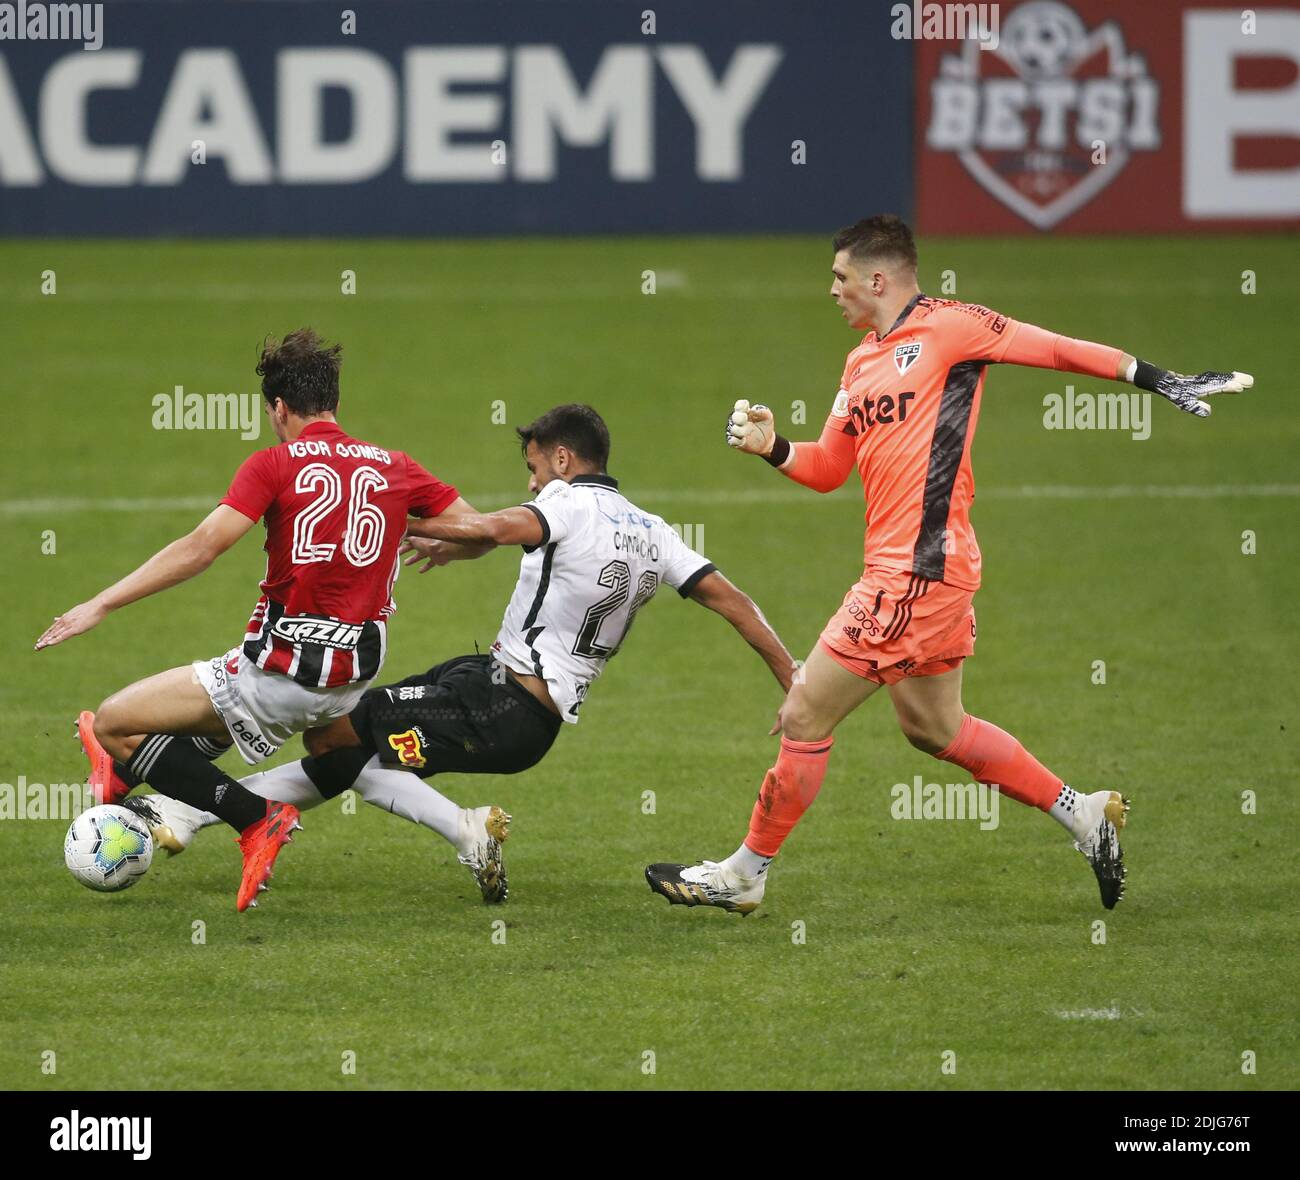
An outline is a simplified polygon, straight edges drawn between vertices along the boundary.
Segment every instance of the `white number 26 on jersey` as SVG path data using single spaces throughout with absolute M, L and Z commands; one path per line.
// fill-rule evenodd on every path
M 343 500 L 342 478 L 336 470 L 324 464 L 312 463 L 299 470 L 294 490 L 301 495 L 318 489 L 319 495 L 295 516 L 292 555 L 293 564 L 307 564 L 331 560 L 337 547 L 335 543 L 317 542 L 314 538 L 315 529 Z M 367 500 L 370 493 L 387 489 L 388 483 L 381 473 L 369 466 L 360 466 L 352 472 L 349 489 L 347 522 L 342 541 L 343 554 L 352 565 L 362 567 L 372 564 L 382 552 L 384 536 L 384 517 L 379 508 Z

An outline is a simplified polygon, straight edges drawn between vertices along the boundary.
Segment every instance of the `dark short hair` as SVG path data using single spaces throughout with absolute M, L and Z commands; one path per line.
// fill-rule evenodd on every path
M 836 253 L 846 249 L 855 262 L 889 261 L 904 264 L 915 270 L 918 262 L 917 251 L 911 230 L 901 218 L 892 214 L 882 214 L 860 220 L 838 231 L 831 240 Z
M 262 394 L 270 405 L 278 398 L 295 414 L 305 417 L 336 410 L 339 400 L 339 376 L 342 346 L 338 344 L 327 346 L 312 328 L 304 327 L 288 334 L 279 342 L 272 336 L 265 339 L 256 372 L 262 379 Z
M 581 459 L 597 466 L 600 473 L 606 470 L 610 448 L 609 430 L 601 417 L 590 405 L 568 404 L 551 408 L 529 425 L 515 428 L 521 442 L 521 450 L 526 454 L 529 442 L 533 442 L 543 451 L 549 452 L 559 445 L 563 445 Z

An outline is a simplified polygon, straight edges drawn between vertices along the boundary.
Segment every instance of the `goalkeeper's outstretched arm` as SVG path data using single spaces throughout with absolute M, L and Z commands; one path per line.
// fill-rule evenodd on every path
M 749 401 L 741 400 L 736 403 L 728 423 L 727 442 L 733 448 L 762 457 L 794 481 L 824 494 L 841 487 L 854 467 L 855 451 L 852 437 L 828 425 L 816 442 L 793 442 L 776 433 L 772 411 L 763 405 L 750 406 Z
M 1254 386 L 1251 374 L 1237 371 L 1207 371 L 1191 376 L 1167 371 L 1111 346 L 1070 338 L 1022 321 L 997 361 L 1060 370 L 1125 382 L 1164 397 L 1180 409 L 1199 417 L 1208 417 L 1212 408 L 1205 399 L 1216 393 L 1239 393 Z

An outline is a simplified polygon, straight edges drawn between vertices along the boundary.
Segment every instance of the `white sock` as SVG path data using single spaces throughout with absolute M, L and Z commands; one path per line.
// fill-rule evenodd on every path
M 367 765 L 354 784 L 354 789 L 369 803 L 435 831 L 455 847 L 459 848 L 459 821 L 461 813 L 459 806 L 408 771 L 381 768 L 375 757 Z
M 240 784 L 253 793 L 263 798 L 291 804 L 304 811 L 322 804 L 325 800 L 302 768 L 298 760 L 275 768 L 240 779 Z
M 734 853 L 721 863 L 724 869 L 741 878 L 752 880 L 763 874 L 767 869 L 773 858 L 762 856 L 754 852 L 743 843 Z
M 1067 785 L 1063 785 L 1057 799 L 1049 810 L 1048 814 L 1067 829 L 1073 833 L 1075 819 L 1082 805 L 1083 797 Z

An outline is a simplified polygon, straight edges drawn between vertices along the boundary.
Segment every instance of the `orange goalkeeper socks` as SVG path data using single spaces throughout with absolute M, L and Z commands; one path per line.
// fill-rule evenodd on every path
M 1062 791 L 1063 782 L 1026 750 L 1016 738 L 991 723 L 966 714 L 956 736 L 948 747 L 934 756 L 953 763 L 969 771 L 979 782 L 996 785 L 1009 797 L 1048 812 Z
M 799 742 L 782 736 L 777 762 L 766 774 L 752 812 L 748 835 L 744 843 L 747 848 L 761 857 L 769 858 L 775 855 L 799 819 L 816 798 L 824 779 L 833 742 L 831 737 L 816 742 Z

